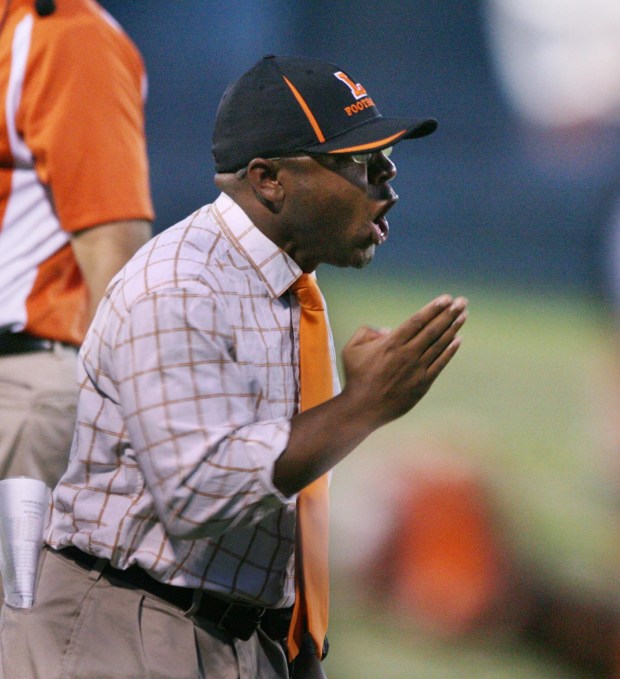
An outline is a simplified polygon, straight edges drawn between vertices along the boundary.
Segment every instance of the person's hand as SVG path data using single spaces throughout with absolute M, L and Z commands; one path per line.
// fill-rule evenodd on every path
M 283 495 L 290 497 L 334 467 L 375 430 L 409 411 L 423 396 L 457 351 L 461 340 L 456 336 L 466 319 L 467 299 L 444 295 L 432 301 L 393 331 L 365 327 L 358 330 L 343 350 L 343 362 L 346 381 L 343 391 L 335 397 L 292 418 L 288 446 L 275 463 L 273 483 Z
M 456 336 L 467 318 L 467 300 L 461 296 L 453 300 L 449 295 L 442 295 L 428 304 L 394 330 L 390 331 L 363 327 L 356 332 L 343 350 L 343 363 L 346 381 L 343 393 L 347 393 L 358 401 L 374 427 L 378 427 L 408 412 L 424 395 L 438 376 L 455 354 L 460 344 L 460 338 Z
M 293 666 L 293 670 L 291 675 L 291 679 L 327 679 L 327 676 L 324 671 L 321 663 L 317 657 L 311 653 L 307 653 L 305 654 L 301 654 L 297 657 Z

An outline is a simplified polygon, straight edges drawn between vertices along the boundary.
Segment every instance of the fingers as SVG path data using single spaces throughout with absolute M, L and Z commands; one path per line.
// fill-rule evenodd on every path
M 343 362 L 347 386 L 356 394 L 365 393 L 364 402 L 373 403 L 372 411 L 377 422 L 386 423 L 407 412 L 421 399 L 458 350 L 462 340 L 457 336 L 467 319 L 467 299 L 460 297 L 454 298 L 449 295 L 440 295 L 392 331 L 365 326 L 358 329 L 343 351 Z
M 409 342 L 414 350 L 418 350 L 421 361 L 426 364 L 431 363 L 441 351 L 455 337 L 457 332 L 464 323 L 467 317 L 467 300 L 462 297 L 458 297 L 440 314 L 434 318 Z
M 430 384 L 434 381 L 454 356 L 461 344 L 461 337 L 455 337 L 429 367 L 426 374 Z
M 434 299 L 415 314 L 400 325 L 394 332 L 394 339 L 397 341 L 408 342 L 414 338 L 434 319 L 445 311 L 453 303 L 453 299 L 450 295 L 444 294 Z
M 394 333 L 394 341 L 407 344 L 412 357 L 417 357 L 423 365 L 429 366 L 450 343 L 467 318 L 466 308 L 468 301 L 464 296 L 453 299 L 448 295 L 444 295 L 434 300 L 401 325 Z
M 457 334 L 466 321 L 468 300 L 463 297 L 453 298 L 449 295 L 441 295 L 433 300 L 393 331 L 367 326 L 363 326 L 356 331 L 350 341 L 351 346 L 359 346 L 370 343 L 381 338 L 386 338 L 389 346 L 398 350 L 399 361 L 409 364 L 413 362 L 423 369 L 431 380 L 445 367 L 460 345 Z
M 351 338 L 350 343 L 352 345 L 357 345 L 366 343 L 375 340 L 388 334 L 390 330 L 383 328 L 378 328 L 373 326 L 365 325 L 357 329 Z
M 446 327 L 442 334 L 440 334 L 434 342 L 430 344 L 421 356 L 420 361 L 421 364 L 430 367 L 444 352 L 455 340 L 458 332 L 463 326 L 467 318 L 467 311 L 464 309 L 451 324 Z M 458 343 L 460 345 L 460 338 Z

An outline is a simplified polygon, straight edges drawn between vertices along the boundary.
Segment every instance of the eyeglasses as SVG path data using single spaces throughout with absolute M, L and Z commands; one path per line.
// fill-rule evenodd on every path
M 315 158 L 324 155 L 333 158 L 347 158 L 358 164 L 367 164 L 375 154 L 379 153 L 388 158 L 391 154 L 393 150 L 393 147 L 388 147 L 378 151 L 374 151 L 363 153 L 337 153 L 315 154 L 306 154 L 302 152 L 293 154 L 288 156 L 271 157 L 267 159 L 277 161 L 286 158 L 293 158 L 307 155 Z
M 375 154 L 380 153 L 383 157 L 388 158 L 391 154 L 393 150 L 392 145 L 379 151 L 374 151 L 363 153 L 343 153 L 321 154 L 330 157 L 339 158 L 337 157 L 348 158 L 358 164 L 367 165 Z M 284 158 L 294 158 L 305 154 L 302 153 L 298 154 L 292 154 L 289 156 L 269 157 L 268 160 L 276 161 L 281 160 Z M 235 172 L 237 179 L 243 179 L 247 173 L 247 166 Z M 311 157 L 316 157 L 319 155 L 314 155 L 307 154 Z
M 354 154 L 342 154 L 347 155 L 356 163 L 361 164 L 367 164 L 371 159 L 373 155 L 378 152 L 375 151 L 371 152 L 362 153 Z M 388 147 L 379 151 L 384 157 L 388 158 L 391 154 L 393 150 L 393 147 Z

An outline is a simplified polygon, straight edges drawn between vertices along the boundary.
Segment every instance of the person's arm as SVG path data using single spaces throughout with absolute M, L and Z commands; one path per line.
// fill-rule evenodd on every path
M 435 300 L 391 333 L 384 334 L 368 329 L 359 330 L 344 350 L 346 385 L 341 395 L 290 419 L 256 420 L 256 396 L 244 366 L 238 362 L 229 319 L 229 311 L 218 295 L 206 294 L 202 284 L 185 282 L 183 288 L 158 288 L 131 304 L 130 312 L 115 336 L 112 363 L 107 367 L 119 389 L 118 397 L 139 466 L 169 535 L 181 539 L 218 538 L 233 527 L 250 526 L 263 519 L 266 513 L 282 508 L 294 493 L 334 466 L 376 428 L 405 413 L 421 398 L 460 344 L 455 335 L 464 322 L 465 301 Z
M 461 342 L 457 334 L 465 322 L 467 299 L 441 296 L 428 304 L 393 331 L 382 333 L 366 327 L 359 329 L 343 350 L 345 385 L 342 393 L 320 405 L 294 417 L 291 422 L 291 432 L 287 448 L 275 463 L 273 484 L 286 496 L 291 496 L 331 469 L 376 429 L 408 412 L 426 393 L 434 381 L 456 352 Z
M 230 296 L 213 293 L 202 278 L 183 275 L 176 286 L 164 283 L 153 266 L 147 273 L 150 291 L 135 298 L 128 290 L 112 298 L 106 309 L 114 326 L 110 350 L 102 352 L 102 362 L 90 370 L 94 376 L 99 371 L 109 376 L 119 391 L 112 397 L 118 402 L 135 457 L 161 521 L 170 537 L 185 540 L 206 538 L 219 539 L 228 531 L 258 524 L 271 512 L 289 508 L 293 503 L 273 486 L 273 465 L 288 443 L 290 424 L 283 409 L 277 408 L 271 417 L 256 418 L 268 375 L 266 366 L 239 361 L 239 353 L 246 356 L 264 347 L 262 341 L 248 343 L 230 324 L 239 320 L 238 307 L 230 302 Z M 283 328 L 290 316 L 286 305 L 281 305 L 280 316 Z M 119 322 L 119 315 L 109 308 L 117 305 L 128 309 Z M 152 254 L 152 258 L 162 257 L 161 250 Z M 290 397 L 295 388 L 289 383 Z
M 103 224 L 72 233 L 71 244 L 77 261 L 88 290 L 89 298 L 89 312 L 88 321 L 91 321 L 108 284 L 111 279 L 137 250 L 151 237 L 151 224 L 145 220 L 128 220 Z
M 34 158 L 38 176 L 53 197 L 53 206 L 61 227 L 70 236 L 77 261 L 89 291 L 91 312 L 95 308 L 110 278 L 150 235 L 149 224 L 154 215 L 149 188 L 148 161 L 144 128 L 144 68 L 139 52 L 122 31 L 111 25 L 94 7 L 74 17 L 68 12 L 66 19 L 37 21 L 37 40 L 33 43 L 32 74 L 25 80 L 20 111 L 22 135 Z

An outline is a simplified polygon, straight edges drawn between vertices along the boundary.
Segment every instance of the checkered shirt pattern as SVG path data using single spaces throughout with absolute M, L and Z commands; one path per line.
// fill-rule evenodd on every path
M 80 351 L 80 392 L 76 428 L 68 469 L 55 490 L 47 543 L 56 548 L 73 545 L 85 552 L 109 559 L 116 569 L 137 564 L 161 582 L 206 590 L 268 607 L 290 606 L 293 600 L 295 497 L 285 498 L 272 483 L 274 463 L 288 444 L 291 417 L 298 411 L 298 349 L 299 305 L 288 289 L 301 273 L 296 264 L 253 225 L 243 211 L 224 193 L 217 200 L 148 242 L 112 281 Z M 334 359 L 334 388 L 338 390 Z

